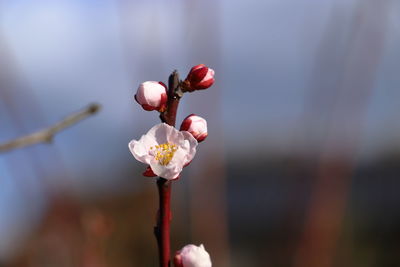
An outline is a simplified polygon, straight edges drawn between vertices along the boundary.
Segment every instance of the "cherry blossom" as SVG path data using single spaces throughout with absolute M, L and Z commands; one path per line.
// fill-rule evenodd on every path
M 156 175 L 168 180 L 177 179 L 184 166 L 192 160 L 196 152 L 196 148 L 198 144 L 197 140 L 187 131 L 179 131 L 173 127 L 163 123 L 153 126 L 145 135 L 144 135 L 138 140 L 132 140 L 129 144 L 130 151 L 137 160 L 150 166 L 152 172 Z

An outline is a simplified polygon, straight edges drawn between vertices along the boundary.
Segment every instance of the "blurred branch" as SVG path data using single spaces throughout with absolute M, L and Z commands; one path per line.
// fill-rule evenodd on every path
M 50 127 L 28 135 L 14 139 L 4 143 L 0 143 L 0 153 L 9 151 L 14 149 L 32 145 L 40 143 L 51 143 L 55 135 L 59 132 L 73 125 L 86 118 L 95 114 L 100 110 L 101 106 L 98 104 L 91 104 L 84 109 L 78 112 L 72 114 Z

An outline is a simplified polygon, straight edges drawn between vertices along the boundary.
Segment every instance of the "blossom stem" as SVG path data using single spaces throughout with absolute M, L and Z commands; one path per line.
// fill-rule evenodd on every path
M 167 107 L 166 111 L 160 114 L 160 118 L 162 122 L 166 123 L 171 126 L 175 126 L 176 118 L 177 111 L 180 99 L 182 95 L 182 91 L 180 87 L 179 75 L 177 71 L 176 70 L 169 76 L 168 87 L 168 94 Z
M 155 235 L 157 240 L 159 255 L 160 267 L 170 267 L 170 231 L 171 211 L 170 207 L 171 197 L 171 181 L 161 177 L 157 180 L 157 184 L 159 195 L 159 213 L 157 221 L 157 225 L 155 228 Z M 179 75 L 177 71 L 175 71 L 169 76 L 168 87 L 168 98 L 166 111 L 160 114 L 161 121 L 166 123 L 171 126 L 175 126 L 177 110 L 182 93 L 180 86 Z
M 155 229 L 155 233 L 157 240 L 159 253 L 159 257 L 160 267 L 170 267 L 170 227 L 171 213 L 170 209 L 171 189 L 171 182 L 163 178 L 159 178 L 157 181 L 157 185 L 159 194 L 159 209 L 158 220 L 157 225 Z

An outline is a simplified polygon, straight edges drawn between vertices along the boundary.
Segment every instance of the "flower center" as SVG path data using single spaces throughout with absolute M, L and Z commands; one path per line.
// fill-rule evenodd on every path
M 177 145 L 168 142 L 158 145 L 157 145 L 154 147 L 150 147 L 151 152 L 152 151 L 155 158 L 159 163 L 161 165 L 167 165 L 172 159 L 174 155 L 178 148 Z

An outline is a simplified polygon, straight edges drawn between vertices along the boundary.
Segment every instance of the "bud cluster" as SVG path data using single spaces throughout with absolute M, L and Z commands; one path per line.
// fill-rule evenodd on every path
M 146 81 L 139 86 L 134 97 L 137 102 L 141 105 L 144 110 L 149 111 L 155 110 L 161 113 L 165 112 L 167 108 L 168 97 L 167 92 L 168 88 L 164 83 L 155 81 Z M 203 64 L 200 64 L 192 67 L 185 80 L 180 82 L 181 92 L 192 92 L 196 90 L 203 90 L 209 88 L 214 82 L 214 75 L 215 73 L 213 69 L 209 68 Z M 207 123 L 205 119 L 192 113 L 184 119 L 180 128 L 181 131 L 187 131 L 192 134 L 195 139 L 199 142 L 202 142 L 207 136 Z M 153 173 L 148 169 L 143 175 L 152 177 Z

